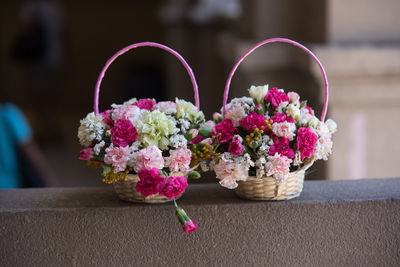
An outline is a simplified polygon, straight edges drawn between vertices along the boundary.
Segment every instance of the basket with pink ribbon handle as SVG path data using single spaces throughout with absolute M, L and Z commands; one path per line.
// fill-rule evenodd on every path
M 325 120 L 328 104 L 328 81 L 325 70 L 317 57 L 307 48 L 301 44 L 292 40 L 283 38 L 272 38 L 260 42 L 247 51 L 235 64 L 228 77 L 225 88 L 221 113 L 214 113 L 213 117 L 214 123 L 210 129 L 211 133 L 210 141 L 207 147 L 208 154 L 203 160 L 209 167 L 213 169 L 220 184 L 228 189 L 235 189 L 236 194 L 242 198 L 256 200 L 285 200 L 299 196 L 302 190 L 306 170 L 311 167 L 315 160 L 322 159 L 327 160 L 332 150 L 332 135 L 336 130 L 336 123 L 332 120 Z M 325 90 L 325 100 L 320 120 L 315 116 L 314 111 L 296 92 L 286 92 L 282 89 L 271 88 L 267 85 L 257 86 L 252 85 L 249 89 L 249 96 L 233 99 L 228 103 L 228 96 L 231 80 L 240 63 L 257 48 L 263 45 L 277 42 L 288 43 L 301 49 L 311 56 L 318 65 L 323 75 Z
M 198 134 L 200 126 L 205 122 L 204 115 L 200 110 L 198 87 L 191 68 L 180 54 L 165 45 L 151 42 L 143 42 L 130 45 L 120 50 L 107 61 L 99 76 L 95 87 L 94 102 L 94 111 L 81 120 L 78 132 L 79 141 L 84 148 L 80 153 L 80 159 L 87 161 L 90 166 L 102 169 L 102 181 L 113 185 L 120 199 L 133 202 L 158 203 L 174 201 L 176 213 L 186 232 L 195 231 L 195 225 L 181 208 L 177 206 L 175 200 L 181 197 L 188 185 L 187 181 L 188 177 L 198 178 L 200 174 L 193 170 L 197 167 L 192 161 L 191 142 Z M 164 101 L 158 102 L 154 99 L 138 99 L 134 98 L 120 104 L 112 104 L 110 109 L 100 112 L 98 107 L 100 87 L 105 74 L 110 65 L 120 56 L 131 50 L 140 47 L 155 47 L 171 53 L 182 63 L 190 77 L 194 92 L 195 104 L 178 98 L 174 101 Z

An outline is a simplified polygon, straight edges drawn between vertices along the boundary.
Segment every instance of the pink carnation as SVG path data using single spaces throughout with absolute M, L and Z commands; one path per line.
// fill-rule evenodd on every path
M 269 154 L 271 156 L 276 155 L 274 154 L 278 153 L 289 158 L 294 158 L 294 152 L 290 147 L 290 141 L 288 138 L 282 137 L 280 138 L 276 138 L 273 145 L 270 147 Z
M 140 119 L 142 115 L 139 107 L 131 105 L 121 105 L 116 107 L 116 108 L 112 110 L 111 117 L 114 121 L 117 121 L 121 119 L 128 120 L 130 120 L 135 125 L 136 121 Z
M 197 144 L 201 142 L 204 138 L 203 136 L 199 135 L 198 135 L 190 141 L 189 145 Z
M 164 168 L 164 159 L 161 151 L 158 147 L 154 146 L 150 146 L 148 147 L 140 150 L 134 154 L 134 169 L 136 173 L 140 173 L 138 172 L 145 169 L 149 170 L 153 168 L 160 169 Z
M 236 188 L 238 186 L 237 181 L 244 180 L 246 180 L 248 176 L 248 169 L 245 164 L 244 162 L 240 163 L 233 161 L 235 160 L 228 161 L 220 160 L 219 163 L 214 166 L 214 170 L 216 175 L 216 178 L 221 180 L 220 183 L 222 186 L 227 188 L 232 189 Z
M 289 97 L 284 93 L 285 92 L 279 91 L 276 87 L 269 90 L 264 99 L 265 101 L 265 103 L 271 103 L 272 108 L 275 109 L 279 106 L 280 103 L 287 101 L 289 101 Z
M 132 143 L 137 140 L 137 135 L 136 128 L 135 128 L 130 120 L 125 120 L 119 119 L 116 124 L 115 127 L 111 128 L 112 135 L 111 138 L 112 143 L 115 145 L 123 147 L 128 146 Z
M 301 159 L 304 160 L 304 158 L 310 158 L 313 154 L 315 149 L 315 145 L 318 140 L 318 137 L 314 132 L 311 127 L 305 128 L 303 127 L 298 129 L 297 134 L 297 149 L 300 150 L 301 155 Z
M 156 103 L 156 101 L 152 99 L 141 99 L 132 104 L 133 105 L 139 107 L 141 109 L 149 110 L 150 111 Z
M 178 176 L 180 177 L 169 177 L 160 187 L 160 194 L 165 196 L 167 198 L 171 199 L 180 195 L 183 193 L 188 185 L 187 181 L 184 177 Z
M 213 136 L 217 136 L 217 140 L 221 143 L 223 143 L 227 142 L 232 139 L 233 135 L 236 131 L 236 128 L 234 127 L 231 119 L 223 119 L 220 123 L 216 124 L 212 133 Z
M 261 126 L 265 126 L 265 117 L 263 114 L 259 115 L 255 112 L 252 112 L 243 119 L 239 121 L 240 125 L 244 128 L 249 132 L 252 132 L 254 128 L 261 128 Z
M 145 197 L 147 197 L 155 194 L 159 192 L 165 180 L 163 176 L 159 174 L 159 170 L 156 168 L 152 168 L 154 169 L 146 170 L 147 169 L 141 170 L 138 174 L 138 175 L 140 179 L 135 188 L 139 192 Z
M 152 107 L 153 110 L 157 109 L 161 111 L 162 112 L 170 111 L 172 112 L 176 112 L 177 106 L 177 104 L 173 102 L 169 101 L 163 101 L 159 102 Z
M 214 121 L 210 120 L 208 120 L 208 121 L 204 123 L 204 126 L 208 128 L 212 131 L 214 128 L 216 124 Z
M 289 117 L 284 113 L 275 113 L 275 115 L 270 118 L 274 123 L 281 123 L 285 121 L 289 122 L 290 123 L 295 123 L 297 122 L 293 119 Z
M 239 121 L 245 117 L 246 117 L 246 114 L 244 108 L 241 106 L 242 105 L 229 103 L 226 107 L 226 111 L 224 117 L 228 119 L 231 119 L 233 124 L 235 127 L 239 126 Z
M 310 115 L 313 115 L 313 111 L 312 108 L 306 105 L 304 108 L 307 109 Z
M 188 149 L 184 147 L 180 147 L 178 148 L 170 151 L 170 157 L 167 158 L 166 162 L 166 166 L 168 166 L 170 170 L 171 173 L 181 172 L 185 174 L 188 173 L 191 160 L 191 151 Z
M 113 127 L 114 126 L 114 122 L 111 117 L 111 112 L 113 111 L 109 110 L 107 110 L 101 113 L 103 123 L 104 123 L 110 127 Z
M 183 229 L 185 233 L 190 233 L 196 231 L 197 227 L 197 225 L 192 221 L 186 221 L 184 225 L 183 224 Z
M 121 172 L 126 170 L 127 164 L 130 159 L 130 149 L 127 145 L 126 147 L 116 147 L 108 148 L 104 151 L 106 151 L 106 155 L 104 157 L 104 161 L 105 163 L 110 165 L 114 168 L 114 172 Z
M 80 151 L 79 159 L 82 160 L 89 160 L 92 156 L 92 149 L 88 147 L 89 148 L 85 148 Z
M 279 123 L 273 123 L 272 126 L 272 131 L 276 136 L 280 137 L 284 137 L 290 140 L 291 142 L 294 138 L 296 129 L 296 125 L 294 123 L 290 123 L 286 121 Z
M 242 140 L 242 139 L 239 135 L 235 135 L 232 140 L 232 141 L 229 146 L 228 151 L 230 153 L 236 155 L 241 155 L 244 149 L 244 147 L 241 142 Z
M 279 183 L 286 179 L 288 176 L 292 160 L 287 158 L 286 156 L 283 156 L 278 153 L 277 153 L 272 156 L 268 156 L 266 165 L 265 166 L 266 175 L 268 176 L 272 176 L 276 179 L 277 183 Z

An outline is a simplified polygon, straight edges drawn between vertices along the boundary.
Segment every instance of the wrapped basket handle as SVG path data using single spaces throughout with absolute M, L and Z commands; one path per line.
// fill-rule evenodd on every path
M 184 66 L 190 76 L 193 87 L 194 92 L 195 104 L 198 110 L 200 106 L 199 97 L 198 86 L 195 77 L 191 68 L 180 54 L 172 49 L 164 45 L 158 43 L 150 42 L 142 42 L 138 43 L 132 44 L 120 50 L 116 53 L 107 61 L 100 74 L 97 80 L 95 88 L 94 103 L 94 110 L 96 115 L 100 114 L 99 113 L 98 106 L 99 98 L 100 86 L 106 71 L 109 67 L 113 61 L 121 55 L 127 52 L 132 49 L 140 47 L 154 47 L 159 48 L 168 52 L 174 55 Z
M 327 111 L 329 96 L 329 88 L 327 76 L 325 70 L 320 61 L 313 52 L 312 52 L 307 48 L 301 44 L 295 41 L 289 39 L 283 38 L 270 38 L 272 39 L 267 39 L 258 43 L 250 49 L 244 54 L 243 54 L 234 66 L 230 73 L 227 81 L 225 87 L 223 103 L 223 116 L 226 112 L 226 106 L 228 98 L 229 90 L 232 78 L 236 70 L 241 62 L 250 54 L 256 49 L 261 46 L 265 44 L 277 42 L 288 43 L 295 46 L 300 48 L 304 51 L 311 56 L 318 65 L 322 73 L 324 81 L 325 87 L 325 99 L 323 109 L 321 116 L 321 121 L 324 122 Z

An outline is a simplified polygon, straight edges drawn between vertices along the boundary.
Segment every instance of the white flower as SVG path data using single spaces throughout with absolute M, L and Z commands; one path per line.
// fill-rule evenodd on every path
M 293 160 L 293 166 L 299 166 L 303 163 L 301 159 L 301 152 L 299 151 L 298 150 L 295 154 L 295 156 Z
M 136 106 L 130 105 L 115 105 L 114 103 L 113 109 L 111 113 L 111 117 L 114 121 L 118 121 L 119 119 L 130 120 L 135 127 L 137 123 L 142 117 L 143 111 L 143 110 Z
M 307 124 L 309 121 L 313 116 L 314 115 L 309 114 L 309 112 L 306 108 L 302 108 L 300 111 L 300 115 L 299 122 L 301 125 L 307 125 Z
M 290 165 L 293 161 L 285 156 L 281 156 L 278 152 L 277 154 L 276 152 L 274 156 L 268 156 L 268 160 L 265 165 L 266 175 L 269 176 L 273 176 L 275 179 L 277 183 L 281 183 L 283 181 L 288 177 Z
M 200 167 L 203 172 L 206 172 L 210 170 L 209 166 L 208 165 L 205 161 L 203 161 L 200 163 Z
M 300 96 L 295 92 L 288 92 L 288 94 L 287 94 L 289 98 L 291 103 L 297 106 L 299 103 Z
M 187 139 L 182 135 L 176 134 L 178 135 L 172 135 L 170 138 L 170 145 L 175 148 L 182 147 L 186 147 L 187 143 Z
M 299 119 L 300 113 L 300 109 L 296 106 L 293 104 L 289 104 L 287 108 L 287 116 L 288 114 L 291 118 L 295 119 Z
M 331 119 L 328 119 L 325 123 L 327 126 L 331 134 L 335 133 L 337 130 L 337 125 L 335 121 Z
M 103 148 L 105 144 L 104 140 L 101 141 L 101 142 L 97 144 L 93 147 L 93 152 L 94 150 L 95 155 L 99 155 L 99 152 L 100 154 L 102 148 Z
M 191 103 L 184 100 L 181 100 L 177 98 L 176 97 L 176 101 L 175 101 L 177 105 L 176 110 L 176 115 L 178 119 L 183 118 L 188 120 L 193 123 L 200 123 L 204 122 L 204 115 L 202 111 L 198 111 L 197 107 Z
M 276 112 L 280 112 L 279 113 L 283 112 L 283 108 L 287 107 L 289 103 L 288 101 L 283 101 L 285 102 L 281 102 L 278 106 L 276 110 Z
M 180 129 L 182 133 L 186 133 L 187 131 L 187 129 L 188 131 L 190 127 L 190 123 L 189 121 L 182 118 L 180 118 L 179 120 L 178 118 L 177 124 L 180 125 Z
M 102 139 L 103 134 L 106 128 L 106 126 L 102 121 L 102 116 L 100 115 L 95 116 L 94 112 L 90 112 L 86 117 L 80 121 L 80 126 L 78 130 L 78 135 L 79 141 L 82 146 L 88 147 L 94 140 L 101 141 Z
M 265 163 L 266 165 L 266 161 L 264 157 L 260 157 L 255 163 L 256 169 L 256 176 L 257 178 L 261 178 L 263 177 L 265 173 L 264 168 Z
M 267 94 L 268 90 L 268 85 L 260 86 L 256 86 L 252 85 L 249 90 L 249 93 L 252 98 L 258 103 L 262 103 L 266 94 Z
M 216 124 L 214 121 L 210 120 L 209 120 L 203 124 L 202 127 L 206 127 L 210 129 L 211 130 L 213 130 Z
M 313 117 L 308 121 L 308 126 L 311 126 L 313 128 L 317 128 L 317 127 L 320 122 L 315 116 L 311 116 Z
M 136 98 L 132 98 L 129 100 L 124 102 L 123 105 L 128 105 L 126 106 L 131 105 L 136 102 L 137 102 L 137 99 Z

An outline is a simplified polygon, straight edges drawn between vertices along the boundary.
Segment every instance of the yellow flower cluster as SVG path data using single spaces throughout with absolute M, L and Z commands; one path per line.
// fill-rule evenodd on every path
M 204 146 L 199 150 L 196 149 L 194 145 L 192 148 L 192 152 L 193 158 L 195 162 L 201 162 L 201 161 L 206 159 L 211 161 L 211 160 L 215 159 L 217 160 L 219 159 L 221 155 L 220 153 L 216 153 L 215 150 L 214 146 L 208 144 L 204 144 Z
M 266 126 L 262 126 L 259 128 L 255 128 L 253 129 L 253 133 L 251 133 L 245 137 L 245 142 L 246 146 L 250 146 L 251 142 L 254 141 L 259 141 L 261 137 L 261 135 L 263 135 L 266 130 L 271 130 L 272 128 L 272 126 L 271 126 L 273 122 L 272 120 L 265 120 Z
M 106 173 L 103 172 L 102 175 L 103 176 L 102 181 L 105 183 L 110 184 L 114 182 L 116 182 L 120 180 L 127 180 L 127 176 L 130 171 L 132 171 L 132 168 L 128 168 L 123 172 L 119 172 L 115 173 L 111 170 L 110 172 Z

